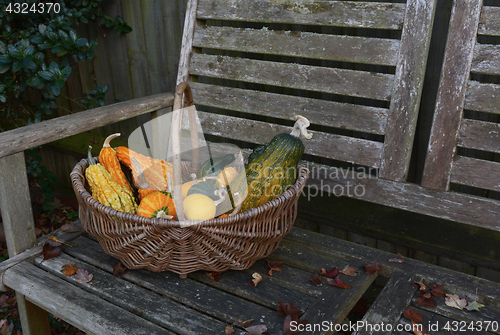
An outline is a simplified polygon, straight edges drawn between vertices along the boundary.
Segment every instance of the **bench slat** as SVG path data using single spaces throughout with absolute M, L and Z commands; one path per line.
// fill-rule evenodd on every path
M 387 116 L 387 109 L 367 106 L 350 104 L 324 100 L 242 89 L 190 82 L 196 104 L 248 113 L 294 121 L 297 114 L 301 114 L 303 110 L 307 110 L 307 118 L 313 124 L 384 135 Z
M 126 335 L 130 334 L 147 335 L 155 334 L 167 335 L 173 333 L 120 308 L 92 294 L 88 293 L 41 269 L 30 263 L 23 262 L 8 270 L 4 276 L 4 284 L 13 289 L 25 295 L 26 299 L 44 308 L 44 309 L 88 333 L 118 335 Z
M 214 334 L 219 333 L 225 328 L 225 323 L 214 319 L 192 309 L 178 304 L 170 300 L 164 299 L 160 296 L 136 285 L 132 285 L 127 281 L 90 265 L 65 254 L 62 254 L 57 257 L 46 260 L 42 262 L 42 256 L 35 260 L 35 264 L 42 268 L 72 284 L 77 286 L 133 313 L 139 311 L 142 317 L 174 332 L 184 334 L 200 334 L 205 332 Z M 64 276 L 62 272 L 65 266 L 71 263 L 80 269 L 86 270 L 93 275 L 92 283 L 82 284 L 77 284 L 74 276 Z
M 300 89 L 380 100 L 390 100 L 391 91 L 394 75 L 351 70 L 285 63 L 211 55 L 193 54 L 191 59 L 190 74 L 232 80 L 283 87 Z
M 500 45 L 478 44 L 476 43 L 474 50 L 473 60 L 471 66 L 471 72 L 485 74 L 496 75 L 500 74 L 500 65 L 498 61 L 500 58 Z
M 196 47 L 218 49 L 284 56 L 300 57 L 325 60 L 343 61 L 353 63 L 359 63 L 394 66 L 396 65 L 400 43 L 399 40 L 350 36 L 330 35 L 296 31 L 278 31 L 258 29 L 243 29 L 227 27 L 207 26 L 198 26 L 195 31 L 193 45 Z
M 479 25 L 478 34 L 483 35 L 487 35 L 500 36 L 500 7 L 484 6 L 482 10 L 481 16 L 481 20 Z
M 500 143 L 500 124 L 496 123 L 475 120 L 467 119 L 462 119 L 458 140 L 458 145 L 462 147 L 492 152 L 500 153 L 500 148 L 498 144 Z
M 466 85 L 469 79 L 472 56 L 476 38 L 477 27 L 480 20 L 482 0 L 454 2 L 451 17 L 441 78 L 438 91 L 427 155 L 422 178 L 422 185 L 433 189 L 448 190 L 450 177 L 452 160 L 455 149 L 457 136 L 463 111 L 462 107 L 464 103 L 466 92 Z
M 403 24 L 405 4 L 345 1 L 328 1 L 324 0 L 308 2 L 273 0 L 269 1 L 249 0 L 241 1 L 211 0 L 200 0 L 197 15 L 197 19 L 208 19 L 255 22 L 297 24 L 308 24 L 312 25 L 369 28 L 400 30 Z
M 476 81 L 470 81 L 468 84 L 468 88 L 466 98 L 464 104 L 464 109 L 467 109 L 485 112 L 500 114 L 500 85 L 496 84 L 485 83 L 481 83 Z
M 362 319 L 367 327 L 372 327 L 379 326 L 383 323 L 385 325 L 391 325 L 394 330 L 399 321 L 401 315 L 410 303 L 413 296 L 417 289 L 412 283 L 416 280 L 407 274 L 400 271 L 394 271 L 391 277 Z M 374 334 L 381 335 L 388 335 L 392 333 L 391 331 L 376 331 L 375 328 L 369 328 L 354 332 L 353 335 L 370 335 Z
M 465 157 L 459 157 L 458 159 L 454 160 L 451 175 L 451 182 L 463 185 L 466 185 L 491 190 L 500 191 L 500 163 Z
M 305 153 L 340 160 L 373 167 L 378 167 L 383 143 L 314 131 L 310 131 L 313 135 L 312 139 L 303 141 L 306 149 Z M 264 122 L 198 111 L 198 115 L 204 132 L 213 135 L 231 139 L 260 144 L 264 144 L 270 140 L 276 135 L 283 132 L 291 133 L 292 127 L 291 127 Z

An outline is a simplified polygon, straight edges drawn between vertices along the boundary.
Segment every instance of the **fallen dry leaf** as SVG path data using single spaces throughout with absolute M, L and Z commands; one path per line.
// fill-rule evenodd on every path
M 0 326 L 2 327 L 0 331 L 0 334 L 5 335 L 11 335 L 13 331 L 14 325 L 13 323 L 9 324 L 7 319 L 3 319 L 1 320 L 0 321 Z
M 404 258 L 401 254 L 398 253 L 399 257 L 397 258 L 393 258 L 389 259 L 389 262 L 404 263 L 406 262 Z
M 480 311 L 480 307 L 481 308 L 485 307 L 485 305 L 481 304 L 476 301 L 474 301 L 470 303 L 464 308 L 470 311 Z
M 423 319 L 422 315 L 415 311 L 410 309 L 406 309 L 403 311 L 403 315 L 407 318 L 415 322 L 420 323 L 424 320 Z
M 339 272 L 345 275 L 352 276 L 356 276 L 359 270 L 351 266 L 348 266 L 343 270 Z
M 279 307 L 278 314 L 284 316 L 291 316 L 293 320 L 298 320 L 298 319 L 303 312 L 299 306 L 293 306 L 289 303 L 285 303 L 281 302 L 278 301 Z
M 335 281 L 332 280 L 328 282 L 331 285 L 339 287 L 345 289 L 351 289 L 349 288 L 353 287 L 345 283 L 338 278 L 337 277 Z
M 435 296 L 439 298 L 440 298 L 444 297 L 445 293 L 444 291 L 444 287 L 443 286 L 436 283 L 431 287 L 431 293 Z
M 268 273 L 271 277 L 273 275 L 273 271 L 276 271 L 281 272 L 281 268 L 279 267 L 284 263 L 281 261 L 271 260 L 267 260 L 267 262 L 265 265 L 266 269 L 269 269 Z
M 226 335 L 230 335 L 234 333 L 235 330 L 229 325 L 227 325 L 225 329 L 225 333 Z
M 297 334 L 299 331 L 299 327 L 297 326 L 301 324 L 304 325 L 308 323 L 308 321 L 307 320 L 303 320 L 299 321 L 298 320 L 294 320 L 292 321 L 296 321 L 295 329 L 297 330 L 293 331 L 291 329 L 291 325 L 292 317 L 291 315 L 287 315 L 284 322 L 283 330 L 282 334 Z
M 318 286 L 322 284 L 320 275 L 316 273 L 314 274 L 310 277 L 311 282 L 312 282 L 316 285 Z
M 113 275 L 118 276 L 124 274 L 127 268 L 120 262 L 116 262 L 118 263 L 113 264 L 112 269 L 113 267 Z
M 425 284 L 421 282 L 414 282 L 414 286 L 418 287 L 419 289 L 419 291 L 423 292 L 421 291 L 425 292 L 427 288 Z
M 265 333 L 267 330 L 267 326 L 263 324 L 259 325 L 251 326 L 243 329 L 253 335 L 259 335 Z
M 468 305 L 468 301 L 465 299 L 461 298 L 460 299 L 458 295 L 454 294 L 446 294 L 445 300 L 445 304 L 448 306 L 462 310 Z
M 71 276 L 75 274 L 78 269 L 78 268 L 71 264 L 71 263 L 64 267 L 64 268 L 62 272 L 64 276 Z
M 423 295 L 421 291 L 420 294 L 420 295 L 416 297 L 416 302 L 419 306 L 424 307 L 428 307 L 433 308 L 437 307 L 437 304 L 435 300 L 434 300 L 429 292 L 425 292 Z
M 221 272 L 212 272 L 208 273 L 207 271 L 206 275 L 213 280 L 217 282 L 219 281 Z
M 412 322 L 412 329 L 414 334 L 417 335 L 426 335 L 427 329 L 422 326 L 424 325 L 416 323 L 412 319 L 411 324 Z
M 58 242 L 55 242 L 51 240 L 46 240 L 43 246 L 42 255 L 43 253 L 43 260 L 47 260 L 58 256 L 61 252 L 61 248 L 62 244 Z
M 255 272 L 252 275 L 253 279 L 249 281 L 249 285 L 255 287 L 256 287 L 258 283 L 260 283 L 263 279 L 263 278 L 259 273 Z
M 319 274 L 327 278 L 334 279 L 337 275 L 338 277 L 339 272 L 339 268 L 337 267 L 333 267 L 330 269 L 331 270 L 327 272 L 325 268 L 323 268 L 319 269 Z
M 369 263 L 371 264 L 367 264 L 363 267 L 365 267 L 365 270 L 366 274 L 371 275 L 378 271 L 380 271 L 380 268 L 378 264 L 374 263 Z
M 93 275 L 89 273 L 88 272 L 87 270 L 79 269 L 76 272 L 75 276 L 76 282 L 81 284 L 90 282 L 93 278 Z

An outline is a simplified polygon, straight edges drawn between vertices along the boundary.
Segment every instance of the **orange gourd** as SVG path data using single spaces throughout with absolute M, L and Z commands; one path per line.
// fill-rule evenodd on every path
M 104 166 L 111 176 L 112 180 L 132 193 L 134 192 L 131 186 L 121 168 L 120 163 L 115 150 L 110 145 L 110 141 L 116 137 L 120 136 L 120 132 L 109 136 L 105 140 L 103 146 L 99 154 L 99 163 Z
M 141 201 L 137 209 L 137 215 L 139 215 L 152 218 L 156 218 L 159 212 L 162 211 L 167 215 L 173 216 L 173 219 L 175 219 L 176 215 L 175 205 L 170 193 L 165 192 L 161 191 L 155 191 L 146 195 Z

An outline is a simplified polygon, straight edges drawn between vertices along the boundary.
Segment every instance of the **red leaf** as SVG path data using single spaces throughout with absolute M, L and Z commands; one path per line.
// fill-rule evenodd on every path
M 117 276 L 120 275 L 124 274 L 127 268 L 120 262 L 116 263 L 115 263 L 112 268 L 113 268 L 113 275 Z
M 445 293 L 444 288 L 443 286 L 436 283 L 431 287 L 431 293 L 435 296 L 439 298 L 444 297 Z
M 423 320 L 422 315 L 417 312 L 413 310 L 407 309 L 406 308 L 403 312 L 403 315 L 407 318 L 417 323 L 421 323 Z
M 268 260 L 267 259 L 267 263 L 265 265 L 266 269 L 269 269 L 268 273 L 271 277 L 273 274 L 273 270 L 276 271 L 281 272 L 280 266 L 284 263 L 282 261 Z
M 207 271 L 206 275 L 213 280 L 217 282 L 219 281 L 220 276 L 221 272 L 212 272 L 208 273 Z
M 259 325 L 255 325 L 250 327 L 244 328 L 247 332 L 253 335 L 257 335 L 264 334 L 267 330 L 267 326 L 263 324 Z
M 317 274 L 313 274 L 310 279 L 315 285 L 320 285 L 322 284 L 320 275 L 316 273 Z
M 87 270 L 79 269 L 76 271 L 75 278 L 77 283 L 87 283 L 89 282 L 93 279 L 93 275 L 89 273 L 88 272 Z
M 42 254 L 43 252 L 43 260 L 47 260 L 57 256 L 61 253 L 61 243 L 58 243 L 51 240 L 47 240 L 44 244 Z
M 229 325 L 227 325 L 225 329 L 225 333 L 226 335 L 230 335 L 234 333 L 235 330 Z
M 289 314 L 285 319 L 284 325 L 283 328 L 283 333 L 281 334 L 296 334 L 299 332 L 299 328 L 298 325 L 300 324 L 304 325 L 308 323 L 308 321 L 306 320 L 297 321 L 297 320 L 292 320 L 297 322 L 295 328 L 297 329 L 293 331 L 289 328 L 291 328 L 290 322 L 291 324 L 292 318 Z
M 325 277 L 333 279 L 337 276 L 338 276 L 339 272 L 339 268 L 337 267 L 332 267 L 330 271 L 327 272 L 325 268 L 321 268 L 319 271 L 320 275 Z
M 437 307 L 437 303 L 436 302 L 432 297 L 431 295 L 427 296 L 427 294 L 419 294 L 421 295 L 417 296 L 416 301 L 417 304 L 422 307 L 428 307 L 433 308 Z
M 365 267 L 366 274 L 371 275 L 378 271 L 380 271 L 380 268 L 378 264 L 374 263 L 369 263 L 371 264 L 367 264 L 363 267 Z
M 339 287 L 345 289 L 349 289 L 353 286 L 351 286 L 343 282 L 338 278 L 337 277 L 335 281 L 332 280 L 328 282 L 331 285 Z
M 404 263 L 406 262 L 404 258 L 401 254 L 398 253 L 399 257 L 397 258 L 393 258 L 389 259 L 389 262 Z
M 297 320 L 303 312 L 299 306 L 292 306 L 291 304 L 287 303 L 279 302 L 278 300 L 279 306 L 278 314 L 284 316 L 291 316 L 293 320 L 294 319 Z

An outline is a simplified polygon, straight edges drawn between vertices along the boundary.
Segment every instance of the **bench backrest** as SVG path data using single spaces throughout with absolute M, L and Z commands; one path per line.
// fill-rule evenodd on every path
M 464 185 L 486 190 L 500 191 L 500 164 L 494 153 L 500 153 L 500 127 L 498 115 L 500 111 L 500 87 L 498 78 L 491 77 L 500 75 L 500 45 L 491 44 L 489 36 L 500 36 L 500 7 L 483 6 L 483 0 L 465 1 L 457 1 L 453 8 L 442 74 L 427 157 L 422 184 L 427 187 L 442 190 L 449 190 L 452 184 Z M 444 132 L 448 136 L 441 136 Z
M 188 4 L 179 69 L 178 82 L 190 80 L 204 132 L 216 136 L 252 143 L 264 143 L 277 133 L 290 130 L 296 115 L 301 114 L 312 122 L 313 139 L 305 142 L 306 154 L 378 169 L 380 178 L 398 181 L 405 180 L 408 170 L 433 22 L 436 0 L 408 0 L 406 4 L 356 1 L 263 0 L 190 0 Z

